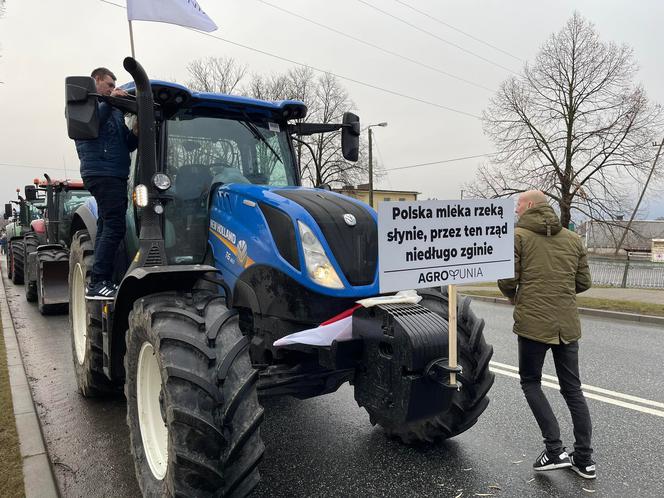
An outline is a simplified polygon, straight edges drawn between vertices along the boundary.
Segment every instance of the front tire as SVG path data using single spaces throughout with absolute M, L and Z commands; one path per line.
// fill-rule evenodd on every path
M 10 281 L 12 278 L 12 271 L 13 261 L 11 255 L 11 243 L 8 239 L 6 246 L 5 247 L 6 251 L 5 255 L 6 257 L 7 277 Z
M 24 244 L 22 239 L 17 239 L 12 242 L 11 247 L 12 271 L 12 282 L 16 285 L 21 285 L 24 281 Z
M 454 392 L 450 405 L 446 410 L 434 416 L 399 426 L 390 426 L 381 424 L 388 436 L 396 438 L 407 444 L 427 442 L 431 443 L 438 440 L 451 438 L 471 428 L 489 404 L 487 394 L 493 384 L 495 376 L 488 368 L 493 352 L 492 346 L 488 345 L 483 337 L 484 319 L 478 319 L 470 307 L 470 298 L 464 298 L 457 303 L 458 363 L 463 367 L 463 373 L 457 376 L 462 384 L 462 390 Z M 421 289 L 417 292 L 423 298 L 420 305 L 441 316 L 444 320 L 448 322 L 448 296 L 435 289 Z M 380 423 L 380 418 L 369 412 L 370 418 Z
M 113 385 L 103 371 L 103 346 L 99 302 L 85 300 L 85 287 L 90 281 L 91 274 L 94 261 L 94 246 L 87 230 L 81 230 L 74 235 L 71 246 L 69 268 L 69 317 L 73 362 L 78 387 L 81 394 L 86 397 L 95 397 L 117 392 L 118 388 Z
M 256 385 L 259 373 L 252 368 L 248 351 L 248 340 L 240 331 L 236 312 L 227 310 L 223 298 L 199 290 L 195 303 L 191 296 L 172 292 L 146 296 L 136 302 L 130 316 L 125 359 L 127 411 L 127 420 L 138 483 L 144 496 L 240 497 L 248 495 L 259 481 L 258 465 L 264 451 L 259 428 L 263 418 L 263 410 L 258 401 Z
M 24 275 L 25 295 L 27 302 L 35 302 L 37 299 L 37 284 L 36 280 L 30 280 L 29 275 L 36 275 L 36 271 L 30 271 L 29 266 L 30 265 L 29 254 L 35 252 L 40 244 L 38 236 L 33 232 L 27 232 L 23 238 L 24 244 L 24 255 L 23 259 L 24 263 Z

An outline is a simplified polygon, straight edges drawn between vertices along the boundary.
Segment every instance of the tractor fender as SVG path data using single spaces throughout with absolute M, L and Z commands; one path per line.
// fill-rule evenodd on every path
M 55 249 L 65 249 L 63 245 L 59 244 L 45 244 L 38 246 L 37 251 L 38 252 Z
M 110 322 L 103 316 L 103 344 L 105 365 L 109 365 L 108 376 L 112 379 L 119 379 L 124 377 L 124 368 L 123 363 L 126 346 L 125 337 L 128 326 L 128 318 L 135 301 L 146 295 L 169 291 L 189 291 L 204 274 L 215 274 L 219 271 L 215 267 L 207 265 L 168 265 L 170 266 L 137 267 L 127 273 L 120 284 L 113 307 L 112 318 Z
M 32 230 L 36 233 L 42 234 L 46 232 L 46 228 L 45 221 L 44 219 L 36 219 L 38 220 L 33 220 L 30 225 L 31 225 Z
M 90 208 L 87 204 L 82 204 L 75 212 L 72 218 L 70 233 L 70 240 L 72 240 L 75 233 L 81 230 L 87 230 L 93 243 L 95 242 L 97 229 L 97 218 Z

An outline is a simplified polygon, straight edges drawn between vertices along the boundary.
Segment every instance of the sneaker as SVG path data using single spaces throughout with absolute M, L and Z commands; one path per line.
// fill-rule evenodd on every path
M 545 471 L 571 467 L 572 465 L 571 460 L 564 449 L 558 454 L 552 454 L 544 450 L 536 460 L 533 465 L 534 471 Z
M 105 281 L 103 282 L 98 282 L 97 284 L 91 285 L 86 288 L 85 300 L 113 300 L 118 289 L 110 282 Z
M 574 457 L 574 452 L 569 455 L 571 463 L 571 470 L 578 474 L 580 476 L 586 479 L 596 479 L 596 470 L 595 463 L 591 460 L 587 463 L 575 462 Z

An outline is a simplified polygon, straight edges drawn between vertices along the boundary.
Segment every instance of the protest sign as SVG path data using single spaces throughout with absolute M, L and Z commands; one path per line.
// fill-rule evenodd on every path
M 409 289 L 490 281 L 514 276 L 514 205 L 512 199 L 474 199 L 465 200 L 402 202 L 383 202 L 378 205 L 379 267 L 380 293 Z

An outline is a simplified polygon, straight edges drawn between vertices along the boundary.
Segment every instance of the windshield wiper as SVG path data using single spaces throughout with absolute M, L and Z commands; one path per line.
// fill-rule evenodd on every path
M 283 164 L 283 162 L 280 156 L 268 141 L 263 135 L 258 128 L 254 123 L 247 119 L 247 120 L 243 121 L 239 121 L 239 123 L 249 130 L 256 139 L 264 143 L 274 155 L 277 159 L 277 160 Z

